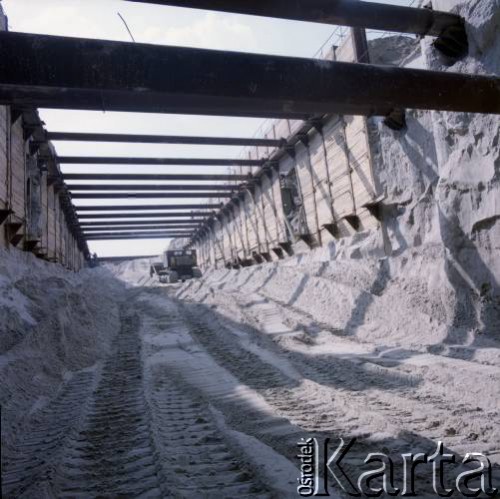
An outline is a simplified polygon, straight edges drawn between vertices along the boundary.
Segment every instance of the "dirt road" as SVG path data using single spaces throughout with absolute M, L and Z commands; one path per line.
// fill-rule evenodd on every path
M 474 427 L 487 411 L 489 417 L 499 417 L 486 401 L 456 403 L 450 414 L 449 394 L 421 389 L 430 380 L 439 384 L 457 364 L 444 365 L 444 369 L 429 372 L 432 358 L 411 365 L 393 356 L 381 358 L 359 352 L 355 356 L 343 342 L 344 352 L 332 361 L 332 355 L 317 353 L 304 335 L 283 316 L 278 305 L 257 296 L 224 296 L 224 306 L 185 302 L 165 288 L 130 288 L 119 301 L 121 328 L 105 361 L 68 377 L 55 399 L 32 415 L 15 450 L 4 454 L 4 497 L 40 498 L 47 497 L 81 498 L 98 497 L 295 497 L 298 477 L 297 441 L 308 436 L 333 439 L 358 437 L 344 468 L 358 474 L 369 451 L 397 455 L 414 450 L 433 454 L 437 440 L 448 434 L 450 444 L 462 431 L 470 432 L 470 442 L 489 438 L 486 433 L 474 434 Z M 433 497 L 430 471 L 423 471 L 419 477 L 420 497 Z M 463 410 L 470 414 L 470 428 L 464 428 Z M 459 453 L 466 449 L 462 438 L 454 450 Z M 231 311 L 232 320 L 218 309 Z

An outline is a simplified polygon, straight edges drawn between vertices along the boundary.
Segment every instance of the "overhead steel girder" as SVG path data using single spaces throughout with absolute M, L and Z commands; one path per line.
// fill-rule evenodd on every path
M 194 230 L 192 229 L 183 229 L 182 227 L 177 231 L 175 227 L 163 227 L 160 226 L 156 227 L 150 227 L 151 231 L 149 232 L 155 232 L 156 234 L 160 234 L 166 232 L 170 233 L 183 234 L 186 236 L 191 237 L 193 236 Z M 101 231 L 92 230 L 92 231 L 83 230 L 83 237 L 88 237 L 99 236 L 104 233 L 111 235 L 118 235 L 122 232 L 115 228 L 111 228 L 109 229 L 105 229 Z M 122 230 L 127 232 L 140 233 L 147 230 L 147 227 L 142 228 L 128 227 L 123 227 Z
M 105 142 L 112 143 L 131 143 L 154 144 L 172 144 L 195 145 L 235 146 L 280 147 L 283 141 L 278 139 L 217 137 L 185 136 L 142 135 L 129 134 L 89 133 L 53 132 L 46 132 L 46 140 L 61 141 Z
M 165 231 L 172 230 L 179 231 L 190 230 L 191 232 L 196 228 L 192 226 L 175 226 L 155 225 L 150 226 L 121 226 L 117 227 L 113 226 L 95 227 L 82 227 L 83 234 L 93 234 L 101 232 L 126 231 L 154 230 L 161 230 Z
M 73 193 L 76 191 L 131 191 L 160 191 L 164 192 L 175 191 L 208 191 L 212 192 L 217 191 L 234 191 L 238 189 L 238 185 L 222 185 L 214 184 L 202 185 L 198 184 L 194 185 L 188 185 L 184 184 L 180 185 L 172 184 L 151 184 L 147 185 L 135 184 L 67 184 L 69 189 Z
M 208 210 L 215 210 L 219 209 L 224 205 L 220 204 L 198 204 L 180 204 L 158 205 L 85 205 L 77 206 L 75 210 L 79 211 L 134 211 L 139 210 L 143 211 L 172 210 L 199 210 L 203 209 Z M 194 213 L 202 214 L 203 212 L 199 211 Z
M 204 213 L 194 214 L 179 212 L 162 213 L 158 212 L 150 213 L 104 213 L 91 214 L 87 213 L 78 215 L 79 220 L 82 222 L 85 220 L 122 219 L 145 219 L 168 218 L 166 219 L 175 218 L 185 218 L 189 220 L 183 220 L 183 221 L 194 220 L 198 220 L 202 221 L 207 219 L 212 215 L 209 213 L 204 214 Z
M 243 181 L 248 180 L 252 177 L 248 175 L 204 174 L 93 174 L 68 173 L 64 174 L 64 181 L 70 181 L 74 180 L 105 181 L 115 180 L 120 181 L 170 181 Z
M 107 193 L 81 193 L 75 192 L 70 196 L 74 199 L 130 199 L 134 198 L 143 199 L 163 199 L 168 198 L 172 199 L 197 198 L 229 198 L 232 196 L 231 192 L 168 192 L 146 193 L 135 193 L 127 192 L 113 193 L 115 192 Z
M 200 226 L 201 222 L 197 222 L 181 221 L 173 222 L 157 220 L 152 221 L 136 222 L 131 221 L 119 222 L 102 222 L 98 223 L 88 222 L 81 222 L 80 227 L 84 230 L 93 229 L 114 228 L 118 228 L 129 227 L 133 228 L 148 227 L 159 227 L 164 228 L 168 227 L 183 228 L 192 228 Z
M 406 7 L 353 0 L 237 0 L 127 0 L 133 2 L 154 4 L 234 13 L 320 23 L 416 34 L 420 35 L 439 36 L 445 29 L 462 24 L 462 19 L 455 14 L 427 9 Z
M 386 115 L 394 108 L 410 108 L 483 113 L 500 113 L 500 78 L 384 66 L 197 49 L 14 33 L 0 32 L 0 104 L 40 107 L 67 107 L 77 109 L 103 109 L 125 111 L 169 112 L 242 116 L 246 115 L 299 117 L 313 114 Z
M 122 165 L 162 165 L 185 166 L 227 166 L 254 167 L 263 166 L 264 160 L 222 159 L 186 158 L 142 158 L 120 157 L 67 157 L 59 156 L 57 159 L 60 164 L 82 164 Z
M 92 233 L 92 235 L 104 233 L 119 232 L 117 233 L 130 232 L 138 233 L 147 232 L 145 233 L 152 232 L 161 233 L 172 232 L 186 234 L 190 233 L 194 229 L 191 227 L 186 228 L 178 227 L 158 227 L 150 226 L 148 227 L 133 227 L 129 229 L 122 227 L 115 228 L 111 228 L 108 230 L 102 228 L 86 229 L 83 230 L 84 233 L 88 234 Z
M 179 235 L 171 235 L 149 236 L 145 237 L 141 236 L 133 235 L 135 236 L 125 236 L 113 237 L 115 236 L 100 237 L 94 238 L 96 237 L 86 238 L 87 242 L 106 240 L 104 241 L 115 240 L 130 240 L 145 239 L 149 240 L 158 239 L 167 239 L 184 238 L 189 239 L 189 236 Z
M 185 232 L 187 233 L 177 232 L 164 232 L 166 233 L 158 232 L 106 232 L 106 233 L 87 235 L 84 237 L 88 240 L 120 239 L 125 238 L 139 238 L 143 239 L 158 238 L 181 238 L 188 237 L 193 233 Z

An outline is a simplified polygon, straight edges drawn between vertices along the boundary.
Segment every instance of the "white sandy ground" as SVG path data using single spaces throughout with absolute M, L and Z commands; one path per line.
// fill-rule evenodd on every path
M 368 452 L 385 452 L 396 458 L 406 452 L 434 452 L 438 439 L 459 456 L 482 451 L 496 466 L 500 465 L 499 347 L 495 333 L 467 331 L 465 344 L 454 344 L 447 320 L 454 293 L 440 277 L 440 252 L 436 247 L 413 255 L 411 271 L 404 261 L 323 261 L 320 253 L 238 271 L 221 270 L 208 273 L 203 279 L 176 286 L 158 285 L 148 277 L 148 261 L 138 261 L 72 274 L 21 253 L 0 254 L 1 375 L 3 490 L 5 497 L 42 498 L 141 497 L 296 497 L 297 442 L 303 437 L 358 439 L 347 461 L 348 472 L 357 477 Z M 426 468 L 418 475 L 419 497 L 435 497 Z M 401 467 L 395 475 L 401 485 Z

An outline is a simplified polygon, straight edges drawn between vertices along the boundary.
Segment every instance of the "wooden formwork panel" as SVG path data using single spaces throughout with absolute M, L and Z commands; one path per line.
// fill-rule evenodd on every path
M 247 219 L 246 206 L 245 207 L 246 201 L 244 196 L 238 204 L 238 218 L 241 230 L 242 239 L 242 243 L 244 250 L 246 258 L 250 258 L 251 254 L 249 243 L 249 239 L 248 235 L 249 231 L 249 224 Z
M 204 239 L 198 241 L 196 245 L 196 249 L 198 257 L 198 264 L 201 268 L 205 268 L 207 264 L 207 257 L 206 252 L 207 246 Z
M 10 124 L 10 112 L 8 108 L 4 106 L 0 106 L 0 209 L 4 208 L 8 202 L 8 194 L 7 190 L 8 180 L 8 139 Z
M 221 223 L 218 221 L 216 221 L 213 226 L 211 233 L 212 241 L 214 248 L 214 261 L 217 267 L 224 266 L 224 260 L 223 237 L 223 233 Z
M 280 176 L 279 171 L 273 170 L 272 175 L 272 190 L 273 208 L 275 212 L 276 230 L 276 237 L 278 244 L 285 243 L 289 242 L 289 238 L 287 234 L 285 216 L 284 217 L 283 206 L 281 189 L 280 182 Z
M 25 156 L 26 151 L 25 142 L 23 134 L 22 119 L 18 119 L 13 125 L 11 129 L 11 171 L 10 180 L 11 206 L 15 215 L 21 219 L 25 220 L 26 216 L 26 179 Z
M 230 228 L 230 223 L 227 216 L 221 217 L 219 233 L 221 239 L 222 249 L 222 253 L 223 259 L 225 263 L 232 261 L 232 239 L 229 232 Z
M 242 260 L 247 260 L 248 256 L 245 239 L 245 230 L 244 221 L 240 204 L 233 206 L 234 226 L 235 249 L 238 258 Z
M 56 239 L 57 235 L 56 224 L 56 197 L 53 186 L 48 186 L 47 193 L 47 214 L 48 238 L 47 243 L 48 259 L 55 259 L 57 256 L 57 250 Z
M 308 147 L 302 144 L 297 144 L 295 151 L 296 157 L 295 157 L 297 177 L 299 183 L 303 204 L 307 228 L 307 232 L 313 235 L 318 233 L 316 201 L 315 194 L 314 178 L 312 174 L 312 169 Z
M 207 246 L 207 250 L 208 250 L 206 255 L 207 261 L 209 265 L 214 266 L 215 264 L 215 251 L 212 238 L 212 234 L 208 233 L 205 237 L 205 243 Z
M 26 241 L 40 241 L 42 233 L 43 221 L 42 191 L 44 182 L 44 178 L 38 166 L 37 156 L 29 156 L 26 161 L 26 180 L 27 184 L 26 201 Z
M 197 258 L 199 267 L 204 268 L 207 266 L 209 258 L 208 259 L 207 250 L 208 247 L 205 236 L 197 241 L 196 246 Z
M 203 240 L 204 254 L 204 259 L 205 265 L 210 266 L 208 265 L 213 265 L 212 250 L 212 245 L 211 247 L 209 236 L 208 238 L 208 234 Z
M 73 267 L 73 239 L 71 235 L 68 230 L 67 239 L 67 261 L 66 265 L 68 269 L 74 268 Z
M 64 222 L 63 213 L 60 205 L 57 201 L 58 208 L 57 213 L 57 238 L 56 242 L 57 246 L 57 259 L 62 265 L 66 265 L 66 232 Z
M 246 223 L 248 246 L 250 253 L 260 253 L 259 242 L 259 222 L 255 204 L 253 196 L 250 192 L 246 192 L 244 198 L 244 206 Z
M 262 183 L 261 200 L 263 207 L 263 216 L 265 224 L 266 240 L 268 244 L 268 248 L 271 249 L 275 248 L 279 246 L 280 238 L 279 226 L 280 224 L 278 211 L 276 205 L 276 201 L 274 197 L 274 193 L 273 184 L 275 176 L 275 172 L 274 171 L 267 174 L 262 177 Z
M 265 217 L 263 194 L 263 189 L 261 185 L 259 185 L 254 187 L 254 201 L 255 205 L 254 212 L 258 221 L 257 229 L 258 231 L 259 253 L 269 253 L 269 242 L 268 221 Z
M 376 198 L 376 191 L 372 171 L 368 142 L 368 132 L 366 124 L 366 118 L 361 116 L 350 116 L 346 118 L 346 142 L 349 153 L 349 161 L 351 166 L 353 187 L 356 206 L 359 207 L 371 201 Z
M 48 242 L 48 194 L 47 177 L 47 173 L 42 173 L 41 184 L 41 223 L 41 236 L 40 245 L 43 250 L 47 252 Z
M 220 230 L 222 238 L 222 255 L 226 263 L 233 261 L 233 238 L 231 233 L 232 227 L 232 223 L 230 218 L 226 214 L 222 219 L 220 223 Z
M 346 141 L 344 131 L 344 125 L 342 120 L 335 118 L 326 124 L 323 130 L 323 137 L 326 154 L 326 161 L 331 183 L 331 192 L 333 203 L 333 215 L 335 220 L 339 220 L 343 217 L 354 214 L 355 210 L 349 159 L 346 147 Z
M 325 156 L 325 150 L 323 138 L 321 134 L 315 133 L 312 137 L 309 144 L 309 148 L 314 190 L 315 190 L 316 203 L 319 227 L 321 228 L 326 225 L 334 223 L 333 206 L 333 201 L 332 197 L 328 165 Z

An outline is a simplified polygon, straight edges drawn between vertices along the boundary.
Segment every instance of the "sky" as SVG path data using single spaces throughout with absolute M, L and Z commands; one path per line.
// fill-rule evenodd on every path
M 304 57 L 313 57 L 323 45 L 326 49 L 337 41 L 339 30 L 334 26 L 211 12 L 114 0 L 0 0 L 8 17 L 10 31 L 122 41 L 132 41 L 119 14 L 125 19 L 136 42 L 145 43 Z M 41 109 L 40 114 L 49 131 L 157 134 L 245 137 L 254 136 L 260 128 L 267 128 L 263 119 L 196 116 L 59 110 Z M 244 153 L 240 147 L 194 146 L 55 142 L 56 151 L 61 156 L 113 156 L 225 158 L 238 157 Z M 89 243 L 90 250 L 101 256 L 151 255 L 161 253 L 169 243 L 165 240 L 94 241 Z M 173 173 L 177 172 L 196 173 L 207 172 L 207 167 L 182 167 L 112 166 L 61 165 L 63 173 L 134 173 Z M 155 200 L 120 201 L 113 200 L 112 204 L 155 204 Z M 407 5 L 411 0 L 388 0 L 382 3 Z M 215 173 L 225 173 L 223 166 L 209 169 Z M 171 202 L 195 203 L 202 200 L 175 200 Z M 74 200 L 75 205 L 96 203 Z M 169 204 L 161 199 L 160 204 Z

